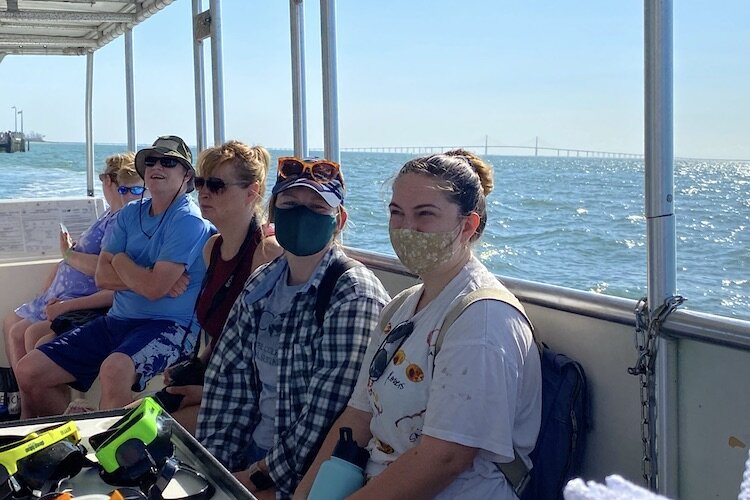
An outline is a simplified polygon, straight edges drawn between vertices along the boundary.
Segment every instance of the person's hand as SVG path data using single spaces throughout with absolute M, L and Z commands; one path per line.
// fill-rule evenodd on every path
M 143 399 L 138 399 L 130 403 L 123 408 L 129 410 L 135 408 L 137 408 L 142 403 Z
M 275 500 L 276 496 L 276 492 L 275 488 L 270 488 L 265 490 L 254 492 L 253 494 L 257 500 Z
M 169 386 L 172 382 L 171 375 L 171 371 L 172 367 L 170 366 L 171 367 L 167 367 L 163 373 L 163 382 L 165 386 Z
M 67 306 L 66 302 L 58 298 L 52 298 L 48 303 L 45 308 L 45 313 L 48 321 L 53 321 L 57 317 L 62 314 L 67 312 Z
M 235 478 L 247 489 L 252 493 L 256 493 L 256 489 L 254 484 L 250 481 L 249 477 L 249 473 L 250 469 L 246 469 L 244 470 L 232 473 Z
M 179 409 L 189 406 L 199 406 L 202 398 L 203 386 L 199 385 L 188 385 L 184 386 L 170 386 L 166 388 L 166 391 L 171 394 L 176 394 L 184 396 L 180 403 Z
M 61 254 L 64 259 L 66 257 L 66 253 L 73 249 L 74 243 L 69 234 L 61 230 L 59 236 L 59 241 Z
M 259 471 L 266 473 L 269 473 L 264 458 L 252 464 L 248 469 L 233 473 L 234 477 L 247 489 L 259 499 L 264 498 L 275 498 L 275 488 L 271 488 L 264 490 L 259 490 L 256 486 L 250 479 L 250 474 Z M 272 496 L 265 496 L 269 491 Z
M 190 281 L 190 278 L 187 272 L 184 272 L 177 281 L 172 287 L 169 292 L 169 296 L 173 298 L 177 297 L 182 294 L 187 290 L 188 285 Z

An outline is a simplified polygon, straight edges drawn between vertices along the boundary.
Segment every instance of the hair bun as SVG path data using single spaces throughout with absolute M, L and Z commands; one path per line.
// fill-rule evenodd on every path
M 469 164 L 479 177 L 483 192 L 486 198 L 491 193 L 494 187 L 493 174 L 493 166 L 472 152 L 462 148 L 458 148 L 443 153 L 447 156 L 453 156 L 465 158 Z

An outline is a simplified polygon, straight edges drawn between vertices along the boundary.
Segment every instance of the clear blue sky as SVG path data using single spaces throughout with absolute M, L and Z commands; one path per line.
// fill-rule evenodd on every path
M 375 2 L 340 0 L 337 5 L 340 139 L 341 147 L 482 144 L 486 133 L 491 144 L 533 145 L 536 135 L 543 146 L 634 152 L 643 151 L 643 1 L 630 0 L 525 1 L 489 0 L 382 0 Z M 750 158 L 750 70 L 749 2 L 745 0 L 699 1 L 674 1 L 675 154 L 681 156 L 717 158 Z M 288 2 L 284 0 L 223 0 L 226 136 L 278 148 L 292 145 Z M 157 135 L 174 132 L 195 143 L 190 0 L 178 0 L 134 30 L 137 142 L 150 143 Z M 13 128 L 13 104 L 24 111 L 25 129 L 39 131 L 55 142 L 84 140 L 85 57 L 7 56 L 0 65 L 0 129 Z M 118 39 L 95 54 L 94 129 L 96 142 L 126 142 L 123 39 Z M 323 145 L 318 1 L 306 1 L 306 39 L 309 139 L 312 147 Z

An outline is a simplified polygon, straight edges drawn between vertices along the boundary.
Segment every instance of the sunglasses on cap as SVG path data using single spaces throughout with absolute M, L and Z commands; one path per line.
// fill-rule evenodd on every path
M 246 182 L 234 182 L 228 183 L 221 179 L 216 177 L 210 177 L 206 178 L 202 177 L 194 177 L 195 188 L 199 190 L 206 186 L 211 193 L 217 194 L 222 192 L 229 186 L 235 185 L 247 187 L 250 183 Z
M 180 161 L 174 158 L 164 157 L 149 156 L 144 159 L 144 163 L 146 167 L 151 167 L 155 166 L 158 161 L 162 167 L 167 168 L 173 168 L 180 164 Z
M 333 161 L 321 159 L 315 159 L 307 160 L 294 157 L 280 157 L 278 160 L 278 173 L 279 177 L 284 178 L 307 177 L 321 184 L 329 182 L 341 177 L 340 165 Z
M 140 195 L 144 193 L 146 189 L 144 186 L 134 186 L 130 187 L 124 186 L 119 186 L 117 190 L 119 194 L 124 195 L 128 194 L 128 192 L 134 195 Z
M 387 335 L 374 355 L 369 368 L 369 376 L 371 381 L 377 381 L 383 374 L 388 365 L 402 346 L 405 341 L 411 334 L 414 328 L 414 323 L 410 321 L 406 321 L 399 324 Z M 389 348 L 398 342 L 397 346 L 389 352 Z

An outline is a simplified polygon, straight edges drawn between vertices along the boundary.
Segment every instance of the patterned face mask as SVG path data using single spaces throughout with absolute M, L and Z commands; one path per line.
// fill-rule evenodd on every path
M 390 240 L 396 254 L 403 265 L 412 272 L 420 276 L 430 272 L 440 264 L 451 259 L 454 253 L 453 244 L 458 236 L 455 231 L 429 233 L 408 229 L 401 229 L 389 228 Z

